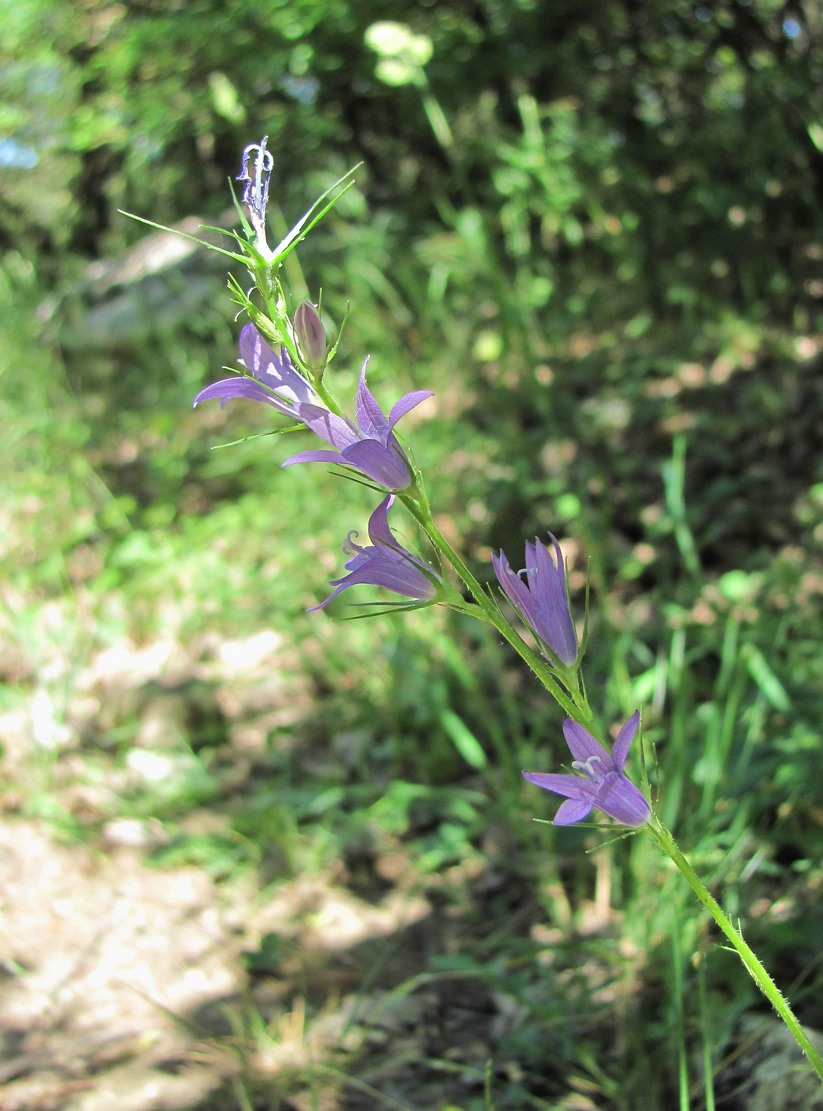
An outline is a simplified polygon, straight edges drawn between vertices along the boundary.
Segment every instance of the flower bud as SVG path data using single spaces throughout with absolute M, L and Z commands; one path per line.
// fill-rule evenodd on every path
M 295 312 L 293 324 L 294 332 L 301 357 L 307 368 L 319 376 L 327 363 L 327 346 L 325 333 L 319 313 L 315 305 L 308 301 L 303 301 L 298 306 Z

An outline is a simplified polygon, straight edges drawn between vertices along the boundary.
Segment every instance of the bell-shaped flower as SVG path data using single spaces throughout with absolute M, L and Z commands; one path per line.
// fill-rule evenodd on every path
M 563 723 L 564 736 L 574 758 L 572 766 L 579 774 L 542 773 L 522 772 L 525 778 L 536 785 L 566 798 L 554 817 L 554 825 L 568 825 L 584 819 L 594 807 L 623 825 L 637 827 L 643 825 L 651 815 L 650 806 L 644 795 L 625 775 L 624 768 L 630 746 L 638 728 L 640 714 L 636 711 L 621 728 L 610 752 L 578 723 L 568 717 Z
M 370 545 L 363 546 L 355 542 L 356 532 L 350 532 L 343 546 L 343 553 L 350 557 L 345 564 L 348 574 L 330 582 L 335 589 L 322 603 L 310 608 L 309 612 L 322 608 L 343 591 L 355 585 L 374 585 L 405 596 L 420 606 L 432 602 L 438 595 L 441 583 L 440 577 L 434 569 L 402 547 L 391 532 L 388 522 L 389 511 L 394 501 L 394 495 L 388 495 L 377 507 L 371 515 L 368 526 Z
M 223 407 L 229 399 L 242 398 L 264 402 L 271 405 L 281 413 L 292 418 L 300 419 L 299 406 L 303 404 L 319 405 L 320 400 L 313 386 L 293 367 L 286 349 L 277 354 L 252 323 L 247 323 L 241 331 L 239 338 L 241 361 L 250 375 L 237 375 L 211 384 L 198 393 L 194 400 L 195 406 L 202 401 L 219 399 Z
M 302 404 L 297 407 L 299 418 L 319 437 L 331 445 L 334 450 L 320 449 L 301 452 L 284 461 L 283 466 L 311 462 L 326 462 L 353 468 L 389 491 L 403 491 L 412 484 L 413 474 L 408 460 L 393 430 L 399 420 L 424 400 L 432 395 L 432 391 L 414 391 L 405 395 L 394 404 L 387 419 L 365 382 L 367 359 L 363 363 L 356 399 L 356 423 L 317 404 Z
M 525 569 L 519 573 L 512 570 L 504 553 L 492 556 L 493 567 L 500 586 L 523 620 L 543 644 L 548 647 L 563 664 L 570 666 L 575 663 L 578 653 L 577 636 L 568 601 L 564 560 L 558 541 L 549 533 L 556 557 L 553 561 L 547 547 L 537 539 L 525 544 Z

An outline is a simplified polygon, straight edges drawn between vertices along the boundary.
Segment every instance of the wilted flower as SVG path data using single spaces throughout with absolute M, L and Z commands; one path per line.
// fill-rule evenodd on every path
M 354 468 L 384 488 L 394 491 L 404 491 L 413 481 L 412 469 L 393 431 L 397 421 L 431 395 L 432 391 L 412 391 L 397 401 L 386 418 L 366 384 L 365 374 L 368 358 L 363 363 L 356 399 L 357 424 L 314 403 L 296 406 L 297 415 L 316 435 L 325 440 L 336 450 L 318 449 L 298 453 L 284 462 L 282 466 L 310 462 L 327 462 Z
M 326 364 L 328 351 L 325 332 L 320 315 L 315 305 L 307 300 L 298 305 L 294 315 L 293 326 L 300 354 L 306 366 L 314 372 L 321 372 Z
M 543 643 L 568 667 L 575 663 L 578 653 L 577 637 L 568 602 L 564 560 L 558 541 L 549 533 L 555 552 L 555 561 L 550 555 L 547 547 L 536 538 L 533 542 L 527 541 L 525 545 L 526 568 L 518 573 L 512 570 L 504 553 L 492 556 L 493 567 L 500 586 L 523 620 Z
M 595 807 L 625 826 L 639 827 L 649 819 L 651 812 L 649 803 L 641 792 L 626 776 L 623 770 L 630 746 L 638 727 L 640 715 L 636 710 L 620 730 L 610 753 L 591 734 L 578 723 L 567 717 L 563 724 L 564 735 L 574 758 L 572 765 L 582 775 L 522 772 L 525 778 L 536 785 L 566 798 L 554 817 L 554 824 L 567 825 L 584 819 Z
M 244 398 L 268 403 L 285 415 L 299 419 L 299 405 L 303 403 L 320 404 L 320 400 L 313 386 L 293 367 L 287 351 L 283 348 L 277 355 L 252 323 L 247 323 L 240 332 L 239 343 L 241 361 L 253 377 L 237 375 L 214 383 L 198 393 L 194 400 L 194 405 L 207 400 L 220 399 L 223 407 L 228 400 L 235 398 Z
M 266 149 L 268 135 L 258 144 L 250 144 L 245 147 L 243 153 L 241 172 L 235 179 L 245 184 L 242 200 L 248 209 L 252 224 L 256 233 L 258 247 L 267 251 L 265 239 L 265 223 L 268 198 L 269 184 L 274 162 L 272 154 Z
M 441 577 L 427 564 L 404 549 L 398 542 L 389 528 L 388 513 L 395 499 L 393 495 L 388 495 L 373 512 L 369 520 L 368 529 L 371 545 L 361 546 L 355 542 L 356 532 L 350 532 L 343 546 L 343 553 L 350 557 L 345 564 L 348 574 L 329 583 L 336 588 L 322 603 L 311 608 L 309 612 L 322 608 L 340 593 L 352 586 L 364 584 L 379 586 L 398 594 L 404 595 L 420 605 L 430 602 L 437 596 Z

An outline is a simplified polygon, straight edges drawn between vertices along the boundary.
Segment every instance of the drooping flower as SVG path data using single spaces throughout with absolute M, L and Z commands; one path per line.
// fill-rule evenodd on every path
M 636 711 L 622 726 L 610 753 L 578 722 L 567 717 L 563 724 L 565 738 L 574 758 L 572 765 L 580 774 L 538 773 L 523 771 L 524 777 L 536 785 L 566 798 L 554 817 L 554 824 L 567 825 L 584 819 L 593 808 L 597 808 L 623 825 L 637 827 L 643 825 L 651 815 L 649 803 L 639 789 L 628 779 L 623 770 L 631 743 L 639 725 L 640 712 Z
M 387 490 L 400 491 L 407 489 L 414 479 L 411 467 L 393 430 L 399 420 L 424 400 L 432 395 L 432 391 L 419 390 L 406 394 L 394 404 L 387 418 L 366 384 L 367 357 L 363 364 L 356 399 L 356 423 L 334 413 L 324 406 L 310 403 L 297 406 L 297 415 L 316 435 L 331 445 L 334 450 L 318 449 L 298 453 L 284 462 L 283 466 L 311 462 L 326 462 L 354 468 Z
M 558 540 L 549 532 L 556 556 L 553 560 L 546 545 L 537 539 L 525 543 L 525 569 L 519 573 L 512 570 L 504 553 L 492 556 L 493 567 L 500 586 L 523 620 L 543 643 L 567 666 L 574 665 L 578 654 L 577 637 L 568 602 L 564 561 Z
M 356 585 L 375 585 L 405 596 L 420 605 L 433 601 L 438 593 L 441 579 L 434 569 L 402 547 L 391 532 L 388 522 L 388 513 L 395 499 L 390 493 L 377 507 L 371 515 L 368 526 L 370 545 L 362 546 L 355 542 L 356 532 L 349 533 L 342 550 L 349 558 L 345 564 L 348 574 L 330 582 L 335 589 L 322 603 L 310 608 L 309 612 L 321 609 L 344 590 Z
M 193 402 L 195 406 L 202 401 L 219 399 L 223 407 L 229 399 L 244 398 L 267 403 L 286 416 L 299 419 L 299 405 L 306 403 L 319 406 L 320 400 L 313 386 L 293 367 L 287 351 L 283 348 L 278 355 L 262 336 L 253 323 L 247 323 L 241 331 L 239 338 L 240 360 L 253 377 L 239 374 L 212 384 L 198 393 Z

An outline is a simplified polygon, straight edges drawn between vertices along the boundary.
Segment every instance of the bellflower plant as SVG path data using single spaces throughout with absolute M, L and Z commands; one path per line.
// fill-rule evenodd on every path
M 370 516 L 368 529 L 371 545 L 363 547 L 355 542 L 356 532 L 350 532 L 343 546 L 343 552 L 350 557 L 345 564 L 348 574 L 329 583 L 336 588 L 322 603 L 310 608 L 310 612 L 323 608 L 344 590 L 356 585 L 366 584 L 378 586 L 411 599 L 416 606 L 426 605 L 435 600 L 440 590 L 441 579 L 435 570 L 401 546 L 392 533 L 388 523 L 388 514 L 395 501 L 394 495 L 387 495 Z
M 563 724 L 563 732 L 574 759 L 571 766 L 582 774 L 535 773 L 523 771 L 524 777 L 536 785 L 566 798 L 554 817 L 554 825 L 568 825 L 584 819 L 593 808 L 597 808 L 621 824 L 632 827 L 639 827 L 649 820 L 651 812 L 648 802 L 640 791 L 626 776 L 623 770 L 630 746 L 639 726 L 640 714 L 637 710 L 622 727 L 610 753 L 590 732 L 568 717 Z
M 503 551 L 492 556 L 492 569 L 502 592 L 537 639 L 544 654 L 533 650 L 503 613 L 498 602 L 437 527 L 420 470 L 414 469 L 394 430 L 399 420 L 432 394 L 419 389 L 400 397 L 386 416 L 365 382 L 368 357 L 362 366 L 356 398 L 356 420 L 349 419 L 329 390 L 323 371 L 335 348 L 326 355 L 324 328 L 312 303 L 291 295 L 284 284 L 282 262 L 354 183 L 351 173 L 345 175 L 303 215 L 274 249 L 266 243 L 266 211 L 273 161 L 264 141 L 246 147 L 239 181 L 244 182 L 242 224 L 245 237 L 231 232 L 237 251 L 206 245 L 245 265 L 253 285 L 247 293 L 234 279 L 229 282 L 237 305 L 249 318 L 240 334 L 240 355 L 245 374 L 214 383 L 200 392 L 194 402 L 243 398 L 264 402 L 318 436 L 328 447 L 297 452 L 282 465 L 325 461 L 354 471 L 388 493 L 369 516 L 369 544 L 359 545 L 351 531 L 344 545 L 347 574 L 331 581 L 332 593 L 312 610 L 320 610 L 341 593 L 355 585 L 380 586 L 408 600 L 403 609 L 439 603 L 489 623 L 515 651 L 565 712 L 564 733 L 573 758 L 571 772 L 523 772 L 528 781 L 564 798 L 553 822 L 560 826 L 582 821 L 594 808 L 636 832 L 646 834 L 671 859 L 732 946 L 823 1080 L 822 1058 L 759 959 L 702 882 L 643 793 L 624 773 L 628 752 L 640 725 L 639 711 L 626 720 L 610 750 L 602 741 L 583 684 L 580 649 L 570 606 L 563 555 L 557 539 L 549 532 L 552 550 L 538 539 L 525 543 L 525 568 L 515 573 Z M 399 544 L 388 524 L 389 511 L 402 506 L 429 541 L 441 561 L 437 571 Z M 447 580 L 452 575 L 460 582 L 460 593 Z M 298 303 L 293 322 L 287 306 Z M 509 758 L 508 750 L 500 748 L 501 761 Z M 277 352 L 264 336 L 268 336 L 281 348 Z

